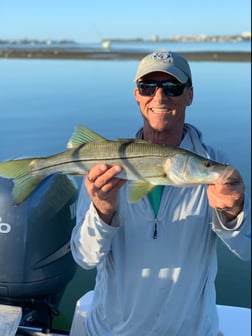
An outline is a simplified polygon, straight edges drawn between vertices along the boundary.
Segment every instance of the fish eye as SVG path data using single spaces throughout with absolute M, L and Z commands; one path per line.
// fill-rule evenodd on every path
M 209 161 L 205 161 L 204 166 L 207 168 L 211 167 L 211 162 Z

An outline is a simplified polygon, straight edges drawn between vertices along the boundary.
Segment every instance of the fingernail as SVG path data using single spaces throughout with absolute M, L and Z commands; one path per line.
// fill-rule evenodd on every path
M 102 164 L 100 167 L 101 170 L 104 171 L 108 168 L 107 167 L 105 164 Z
M 121 172 L 122 168 L 121 166 L 115 166 L 114 168 L 116 173 L 117 171 L 118 173 Z

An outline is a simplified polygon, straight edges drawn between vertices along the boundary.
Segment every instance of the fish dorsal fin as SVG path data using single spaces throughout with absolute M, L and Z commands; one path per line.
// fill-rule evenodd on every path
M 131 203 L 137 202 L 138 201 L 143 197 L 149 193 L 155 186 L 155 185 L 143 180 L 132 181 L 128 186 L 128 201 Z
M 77 125 L 73 134 L 69 140 L 67 146 L 67 148 L 72 149 L 70 148 L 75 148 L 85 143 L 88 143 L 93 141 L 106 140 L 106 139 L 97 133 L 84 126 L 80 125 Z

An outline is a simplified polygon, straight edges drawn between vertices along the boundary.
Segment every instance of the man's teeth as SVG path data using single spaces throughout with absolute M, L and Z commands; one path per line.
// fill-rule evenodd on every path
M 152 111 L 158 113 L 166 113 L 170 111 L 170 109 L 164 108 L 152 108 Z

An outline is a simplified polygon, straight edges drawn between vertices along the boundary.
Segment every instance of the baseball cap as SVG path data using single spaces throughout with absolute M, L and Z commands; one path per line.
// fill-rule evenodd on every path
M 138 67 L 134 81 L 136 82 L 138 80 L 142 77 L 150 73 L 155 72 L 163 72 L 169 74 L 174 77 L 180 82 L 184 84 L 188 81 L 188 79 L 192 80 L 191 72 L 190 67 L 186 59 L 177 53 L 169 51 L 158 51 L 153 53 L 149 54 L 142 59 Z

